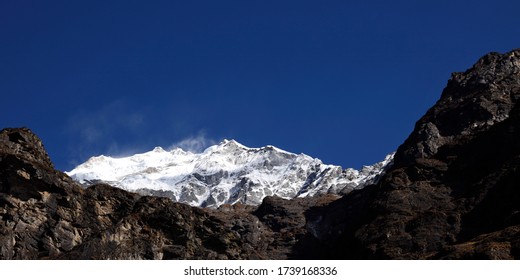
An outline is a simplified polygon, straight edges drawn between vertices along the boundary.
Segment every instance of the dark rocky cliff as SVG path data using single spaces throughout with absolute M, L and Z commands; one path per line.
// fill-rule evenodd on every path
M 339 258 L 397 259 L 452 258 L 476 258 L 507 259 L 520 257 L 520 49 L 504 54 L 492 53 L 483 57 L 470 69 L 463 73 L 454 73 L 440 99 L 416 124 L 415 129 L 396 153 L 393 166 L 379 183 L 350 194 L 328 206 L 308 212 L 310 221 L 320 219 L 314 226 L 320 229 L 317 236 L 330 247 L 337 248 L 339 243 L 344 249 L 333 256 Z
M 520 49 L 504 54 L 492 53 L 485 56 L 466 72 L 453 74 L 439 101 L 418 121 L 414 130 L 395 155 L 394 164 L 378 183 L 350 193 L 339 199 L 330 196 L 288 201 L 268 196 L 258 208 L 239 205 L 222 207 L 215 210 L 194 208 L 163 198 L 142 196 L 105 185 L 97 185 L 84 189 L 64 174 L 55 170 L 39 139 L 29 129 L 3 129 L 0 134 L 0 259 L 169 259 L 173 258 L 232 259 L 338 258 L 355 259 L 421 259 L 458 258 L 501 259 L 520 258 Z
M 288 201 L 278 198 L 267 198 L 259 209 L 242 205 L 228 206 L 215 210 L 197 208 L 174 202 L 167 198 L 142 196 L 103 184 L 95 185 L 85 189 L 61 172 L 55 170 L 40 140 L 28 128 L 16 129 L 4 129 L 0 133 L 0 258 L 5 259 L 283 259 L 305 255 L 304 251 L 299 252 L 295 245 L 306 234 L 304 210 L 310 206 L 325 204 L 335 197 L 324 197 L 313 199 Z

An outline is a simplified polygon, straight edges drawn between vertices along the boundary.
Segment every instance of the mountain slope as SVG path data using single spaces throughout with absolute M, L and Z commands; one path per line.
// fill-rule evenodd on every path
M 326 207 L 309 212 L 308 221 L 320 230 L 313 235 L 333 248 L 340 246 L 350 250 L 338 251 L 337 258 L 388 258 L 392 259 L 439 258 L 486 258 L 499 259 L 520 257 L 520 124 L 520 49 L 504 54 L 492 53 L 483 57 L 470 69 L 463 73 L 454 73 L 440 99 L 417 123 L 413 132 L 395 154 L 394 164 L 378 183 L 353 192 Z
M 210 147 L 201 153 L 191 153 L 178 148 L 168 151 L 158 147 L 149 152 L 121 158 L 115 158 L 103 156 L 93 157 L 66 174 L 85 185 L 93 183 L 104 182 L 123 189 L 145 194 L 170 197 L 173 201 L 186 203 L 193 206 L 216 207 L 225 203 L 229 204 L 240 203 L 258 206 L 266 196 L 278 196 L 287 199 L 325 194 L 342 194 L 376 181 L 379 176 L 392 161 L 393 154 L 386 157 L 384 161 L 371 166 L 366 166 L 360 171 L 352 169 L 343 170 L 340 166 L 326 165 L 319 160 L 303 154 L 293 154 L 271 146 L 259 148 L 248 148 L 233 140 L 225 140 L 219 144 Z
M 335 198 L 311 198 L 289 201 L 273 197 L 265 201 L 261 209 L 238 204 L 215 210 L 192 207 L 163 198 L 151 196 L 142 196 L 103 184 L 98 184 L 84 188 L 63 173 L 55 170 L 40 140 L 28 128 L 15 129 L 4 129 L 0 131 L 0 259 L 285 259 L 305 253 L 305 248 L 295 249 L 295 245 L 306 234 L 304 210 L 313 205 L 321 205 Z M 279 216 L 282 211 L 287 215 Z

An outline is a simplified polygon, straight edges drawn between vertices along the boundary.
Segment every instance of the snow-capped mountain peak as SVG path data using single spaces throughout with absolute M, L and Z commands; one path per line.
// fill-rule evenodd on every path
M 81 183 L 87 185 L 99 182 L 105 182 L 124 189 L 145 194 L 166 196 L 175 201 L 187 203 L 194 206 L 215 207 L 225 203 L 232 203 L 260 204 L 264 196 L 275 195 L 285 198 L 303 197 L 326 193 L 345 193 L 355 188 L 359 188 L 377 179 L 378 176 L 392 160 L 391 154 L 383 162 L 364 168 L 360 171 L 349 169 L 344 170 L 339 166 L 323 164 L 320 160 L 304 154 L 296 154 L 285 151 L 270 145 L 259 148 L 249 148 L 233 140 L 224 140 L 218 144 L 210 147 L 200 153 L 195 153 L 176 148 L 167 151 L 160 147 L 156 147 L 151 151 L 126 157 L 116 158 L 103 155 L 91 158 L 71 171 L 66 173 Z

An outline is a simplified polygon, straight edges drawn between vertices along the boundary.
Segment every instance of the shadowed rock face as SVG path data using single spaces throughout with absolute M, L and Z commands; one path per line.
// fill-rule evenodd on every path
M 173 202 L 167 198 L 141 196 L 102 184 L 85 189 L 54 168 L 40 140 L 28 129 L 3 129 L 0 134 L 0 259 L 276 259 L 297 258 L 409 259 L 446 258 L 508 259 L 520 257 L 520 94 L 520 49 L 504 54 L 493 53 L 485 56 L 466 72 L 453 74 L 439 101 L 418 121 L 414 130 L 395 155 L 394 164 L 378 183 L 350 193 L 340 198 L 329 196 L 288 200 L 272 197 L 265 198 L 260 206 L 226 205 L 214 210 L 196 208 Z
M 395 155 L 394 164 L 378 184 L 350 194 L 326 207 L 310 211 L 309 220 L 319 216 L 326 217 L 315 226 L 321 229 L 317 236 L 330 246 L 337 247 L 339 243 L 345 249 L 334 256 L 340 258 L 390 258 L 394 259 L 437 258 L 519 258 L 520 240 L 520 187 L 520 103 L 520 49 L 506 54 L 491 53 L 482 58 L 470 69 L 463 73 L 455 73 L 443 92 L 440 100 L 418 121 L 414 130 Z
M 103 184 L 95 185 L 85 189 L 72 180 L 65 174 L 54 170 L 40 140 L 29 129 L 4 129 L 0 134 L 0 258 L 5 259 L 238 259 L 283 259 L 297 256 L 292 249 L 302 236 L 306 234 L 304 212 L 309 206 L 323 204 L 327 197 L 308 200 L 287 201 L 279 198 L 268 198 L 261 209 L 243 205 L 225 206 L 217 210 L 201 209 L 174 202 L 167 198 L 142 196 Z

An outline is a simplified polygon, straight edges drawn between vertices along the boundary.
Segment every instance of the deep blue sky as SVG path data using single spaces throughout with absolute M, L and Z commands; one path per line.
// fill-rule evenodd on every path
M 304 153 L 344 167 L 358 167 L 378 161 L 398 147 L 412 130 L 416 120 L 437 100 L 452 72 L 466 70 L 481 56 L 490 51 L 504 52 L 520 47 L 520 1 L 281 1 L 80 1 L 0 0 L 0 90 L 1 96 L 0 127 L 28 126 L 40 136 L 58 169 L 67 170 L 91 156 L 100 154 L 119 155 L 145 151 L 157 146 L 167 147 L 186 139 L 204 140 L 205 144 L 231 137 L 247 146 L 256 147 L 270 144 L 295 153 Z

